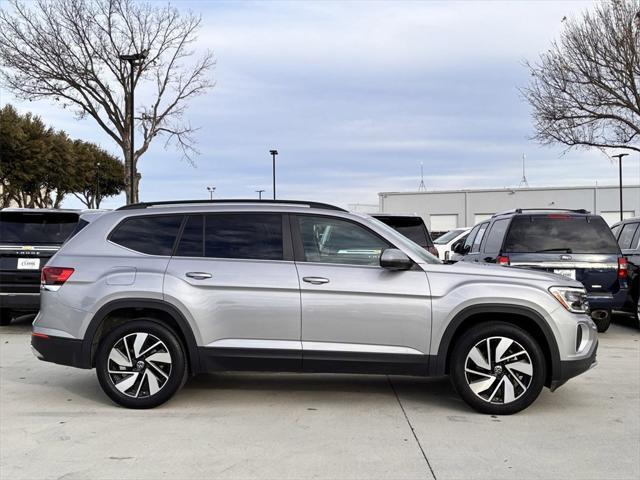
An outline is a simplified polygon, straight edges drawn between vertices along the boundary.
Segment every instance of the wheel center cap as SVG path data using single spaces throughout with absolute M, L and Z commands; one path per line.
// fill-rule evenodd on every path
M 499 375 L 502 374 L 503 370 L 503 367 L 499 365 L 498 365 L 494 367 L 494 373 L 495 375 Z
M 136 362 L 136 367 L 138 370 L 142 370 L 144 367 L 145 366 L 145 362 L 141 360 L 140 360 Z

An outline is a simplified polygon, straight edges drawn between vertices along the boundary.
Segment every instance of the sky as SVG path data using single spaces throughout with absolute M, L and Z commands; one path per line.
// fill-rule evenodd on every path
M 200 154 L 192 165 L 182 159 L 179 151 L 158 139 L 140 161 L 141 201 L 208 198 L 207 186 L 216 186 L 215 198 L 257 198 L 257 189 L 265 189 L 265 198 L 272 197 L 270 149 L 277 148 L 277 192 L 279 198 L 324 201 L 347 207 L 354 204 L 378 204 L 378 192 L 418 190 L 421 163 L 427 190 L 474 188 L 518 187 L 522 176 L 522 156 L 526 154 L 526 175 L 530 186 L 617 184 L 617 165 L 601 152 L 542 146 L 534 142 L 530 108 L 518 90 L 527 85 L 529 75 L 523 61 L 536 59 L 562 31 L 562 17 L 574 17 L 595 4 L 590 1 L 429 2 L 371 1 L 293 1 L 189 1 L 171 2 L 180 9 L 203 15 L 198 50 L 213 50 L 217 64 L 211 75 L 216 87 L 190 104 L 186 116 L 191 125 L 201 127 L 195 136 Z M 71 113 L 46 101 L 20 102 L 5 90 L 0 92 L 0 103 L 13 103 L 20 112 L 33 111 L 49 125 L 65 130 L 72 137 L 92 141 L 119 155 L 116 145 L 91 120 L 77 121 Z M 625 158 L 624 175 L 628 183 L 640 183 L 640 155 Z M 104 200 L 102 207 L 113 208 L 124 203 L 124 195 Z M 62 205 L 73 208 L 82 206 L 72 195 Z

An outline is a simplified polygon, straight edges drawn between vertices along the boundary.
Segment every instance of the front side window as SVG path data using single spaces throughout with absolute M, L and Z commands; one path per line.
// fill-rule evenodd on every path
M 310 262 L 379 266 L 379 259 L 383 250 L 390 247 L 390 244 L 365 228 L 352 222 L 334 218 L 309 216 L 300 216 L 298 220 L 303 246 L 305 261 Z
M 117 244 L 135 251 L 147 254 L 154 255 L 170 256 L 183 219 L 183 215 L 155 215 L 157 216 L 132 217 L 125 220 L 117 226 L 110 236 L 110 241 Z
M 637 223 L 628 223 L 623 226 L 620 235 L 618 239 L 618 243 L 621 249 L 632 249 L 632 241 L 634 237 L 635 232 L 639 224 Z
M 476 225 L 470 232 L 465 241 L 464 246 L 469 252 L 474 242 L 474 240 L 480 228 L 480 225 Z
M 473 246 L 472 244 L 471 252 L 474 253 L 479 252 L 481 243 L 487 228 L 488 224 L 489 223 L 485 223 L 481 225 L 475 238 L 473 241 Z
M 274 260 L 283 260 L 283 248 L 282 215 L 277 213 L 223 213 L 204 215 L 204 253 L 205 257 L 236 259 Z

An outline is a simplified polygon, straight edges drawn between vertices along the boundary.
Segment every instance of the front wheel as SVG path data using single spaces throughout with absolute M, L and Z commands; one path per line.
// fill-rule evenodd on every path
M 110 331 L 100 343 L 97 353 L 96 364 L 97 375 L 102 389 L 114 402 L 125 407 L 140 409 L 156 407 L 170 399 L 182 385 L 187 375 L 187 365 L 183 348 L 178 338 L 170 329 L 152 320 L 139 319 L 122 324 Z
M 546 367 L 543 353 L 537 341 L 526 331 L 514 325 L 502 322 L 490 322 L 475 326 L 463 334 L 456 344 L 452 354 L 450 371 L 453 383 L 460 396 L 473 408 L 482 413 L 500 415 L 514 414 L 528 407 L 538 396 L 543 388 L 546 375 Z

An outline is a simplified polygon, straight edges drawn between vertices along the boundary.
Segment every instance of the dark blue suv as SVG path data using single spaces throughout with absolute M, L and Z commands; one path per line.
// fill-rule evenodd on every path
M 620 308 L 626 301 L 628 292 L 627 263 L 611 230 L 603 219 L 584 210 L 532 210 L 518 209 L 494 215 L 491 219 L 474 226 L 464 244 L 455 245 L 455 252 L 464 255 L 461 261 L 515 266 L 547 271 L 575 279 L 583 283 L 588 293 L 591 315 L 600 332 L 607 331 L 611 318 L 611 310 Z

